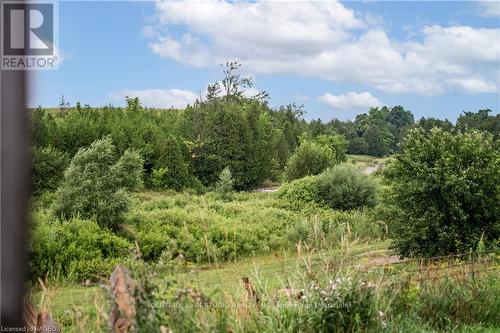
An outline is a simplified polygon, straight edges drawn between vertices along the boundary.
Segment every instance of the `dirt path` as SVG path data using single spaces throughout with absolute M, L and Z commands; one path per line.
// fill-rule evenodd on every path
M 363 171 L 364 173 L 369 175 L 372 174 L 380 168 L 380 164 L 378 164 L 374 166 L 369 166 L 364 169 Z
M 276 192 L 278 190 L 279 186 L 273 186 L 271 187 L 267 187 L 259 188 L 253 191 L 256 192 L 265 193 L 269 193 Z

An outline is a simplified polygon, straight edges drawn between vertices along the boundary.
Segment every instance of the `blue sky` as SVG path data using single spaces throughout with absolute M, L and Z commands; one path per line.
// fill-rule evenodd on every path
M 489 108 L 498 114 L 500 107 L 500 7 L 498 2 L 455 2 L 451 1 L 405 2 L 354 1 L 350 2 L 152 2 L 59 2 L 59 47 L 62 60 L 57 71 L 36 72 L 30 105 L 57 106 L 62 94 L 73 106 L 77 101 L 94 106 L 109 104 L 122 105 L 126 95 L 139 97 L 147 107 L 183 107 L 204 90 L 207 84 L 221 78 L 219 63 L 237 59 L 242 65 L 242 73 L 253 76 L 255 84 L 249 95 L 265 89 L 270 95 L 270 106 L 277 106 L 294 102 L 304 105 L 307 119 L 352 119 L 372 106 L 387 105 L 402 105 L 417 117 L 428 116 L 455 120 L 462 111 Z

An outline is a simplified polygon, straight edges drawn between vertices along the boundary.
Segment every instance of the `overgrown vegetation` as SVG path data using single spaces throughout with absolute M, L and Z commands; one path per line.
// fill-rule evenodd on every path
M 128 99 L 126 108 L 80 106 L 72 108 L 63 100 L 59 110 L 33 110 L 33 237 L 30 262 L 33 282 L 39 277 L 47 283 L 92 283 L 108 277 L 116 263 L 130 268 L 142 286 L 135 295 L 140 306 L 135 323 L 136 331 L 189 332 L 276 332 L 443 331 L 500 326 L 494 314 L 500 312 L 498 278 L 493 274 L 444 279 L 441 275 L 436 283 L 395 272 L 360 272 L 360 268 L 373 266 L 370 257 L 362 262 L 350 252 L 352 244 L 371 246 L 385 240 L 400 257 L 426 257 L 497 250 L 500 237 L 500 176 L 499 115 L 493 116 L 490 110 L 463 113 L 456 123 L 431 118 L 415 121 L 412 113 L 401 106 L 374 108 L 350 121 L 305 121 L 303 107 L 292 104 L 274 109 L 268 106 L 266 92 L 245 98 L 244 90 L 252 86 L 251 79 L 240 76 L 238 63 L 226 63 L 221 83 L 211 84 L 196 103 L 182 110 L 155 110 L 142 107 L 138 99 Z M 258 256 L 273 258 L 292 255 L 300 265 L 276 279 L 282 289 L 271 289 L 256 273 L 254 286 L 245 275 L 243 295 L 210 290 L 210 296 L 193 289 L 186 274 L 192 269 L 208 269 Z M 246 303 L 246 307 L 209 308 L 211 297 L 234 304 Z M 167 302 L 196 305 L 203 299 L 203 307 L 157 308 Z M 273 184 L 262 193 L 249 192 L 264 184 Z M 398 260 L 388 255 L 375 260 Z M 346 156 L 346 152 L 372 156 Z M 352 269 L 350 262 L 358 262 L 358 270 Z

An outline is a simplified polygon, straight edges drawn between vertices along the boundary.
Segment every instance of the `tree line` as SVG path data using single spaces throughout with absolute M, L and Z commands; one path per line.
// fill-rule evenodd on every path
M 245 89 L 252 86 L 252 80 L 240 76 L 238 63 L 229 63 L 224 67 L 222 80 L 208 86 L 206 94 L 184 109 L 157 110 L 143 107 L 138 98 L 128 98 L 126 107 L 114 107 L 110 105 L 98 108 L 77 104 L 71 108 L 65 100 L 57 110 L 39 107 L 31 112 L 32 126 L 33 190 L 35 194 L 45 191 L 55 191 L 66 169 L 77 152 L 104 138 L 109 138 L 115 148 L 117 156 L 122 156 L 128 149 L 137 152 L 143 160 L 143 183 L 146 188 L 159 190 L 168 189 L 179 190 L 189 188 L 199 191 L 216 184 L 222 171 L 226 168 L 230 169 L 236 191 L 255 188 L 267 180 L 295 179 L 311 174 L 318 174 L 328 167 L 345 160 L 345 153 L 384 156 L 397 152 L 407 131 L 415 127 L 431 128 L 437 127 L 447 131 L 462 131 L 473 128 L 491 132 L 496 140 L 500 132 L 500 115 L 492 116 L 490 110 L 463 113 L 454 126 L 450 121 L 424 117 L 415 123 L 413 113 L 400 106 L 373 108 L 366 113 L 358 115 L 354 121 L 341 121 L 337 119 L 324 123 L 320 120 L 305 121 L 303 107 L 295 104 L 272 108 L 268 104 L 268 94 L 263 92 L 251 97 L 245 97 L 243 93 Z

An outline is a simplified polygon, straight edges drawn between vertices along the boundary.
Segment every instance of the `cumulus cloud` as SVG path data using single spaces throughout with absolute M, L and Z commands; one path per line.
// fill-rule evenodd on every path
M 180 109 L 185 108 L 188 104 L 193 105 L 196 100 L 200 98 L 200 94 L 189 90 L 171 89 L 147 89 L 141 90 L 125 89 L 109 94 L 108 96 L 108 100 L 121 103 L 128 97 L 133 98 L 138 97 L 143 106 L 157 108 L 173 108 Z M 253 87 L 244 89 L 243 96 L 250 98 L 255 96 L 261 92 Z M 205 87 L 205 91 L 201 94 L 205 96 L 207 92 Z M 220 91 L 219 96 L 223 96 L 224 92 Z
M 437 95 L 449 90 L 457 89 L 467 93 L 494 92 L 498 91 L 500 72 L 500 29 L 475 28 L 467 26 L 457 26 L 445 27 L 437 25 L 425 27 L 404 41 L 393 40 L 383 28 L 383 24 L 374 22 L 370 15 L 357 13 L 337 1 L 295 2 L 291 5 L 276 1 L 236 2 L 216 1 L 192 2 L 188 1 L 158 1 L 156 5 L 157 25 L 165 30 L 172 25 L 184 27 L 187 32 L 177 38 L 164 32 L 150 42 L 149 47 L 157 55 L 196 67 L 212 67 L 224 62 L 228 59 L 240 61 L 247 69 L 257 73 L 290 73 L 330 80 L 337 82 L 366 84 L 388 93 L 412 93 L 426 95 Z M 472 78 L 487 85 L 479 89 L 477 84 L 465 83 Z
M 127 89 L 115 92 L 109 95 L 108 99 L 112 101 L 119 102 L 124 101 L 126 96 L 133 98 L 138 97 L 142 104 L 147 107 L 162 108 L 184 108 L 189 104 L 193 104 L 199 96 L 195 93 L 189 90 L 171 89 L 170 90 L 164 89 L 154 89 L 136 90 Z
M 478 1 L 479 10 L 479 14 L 482 16 L 489 17 L 495 17 L 500 16 L 500 3 L 496 0 L 488 0 L 484 1 Z
M 495 93 L 497 90 L 497 86 L 494 82 L 490 82 L 479 79 L 469 78 L 471 79 L 451 79 L 447 81 L 449 85 L 459 90 L 470 93 Z
M 360 111 L 364 112 L 373 107 L 377 107 L 382 106 L 382 102 L 372 95 L 371 93 L 367 92 L 355 93 L 357 92 L 347 92 L 347 93 L 338 95 L 334 95 L 327 93 L 318 97 L 318 101 L 319 100 L 329 105 L 330 108 L 334 110 L 345 111 L 353 111 L 355 112 Z

